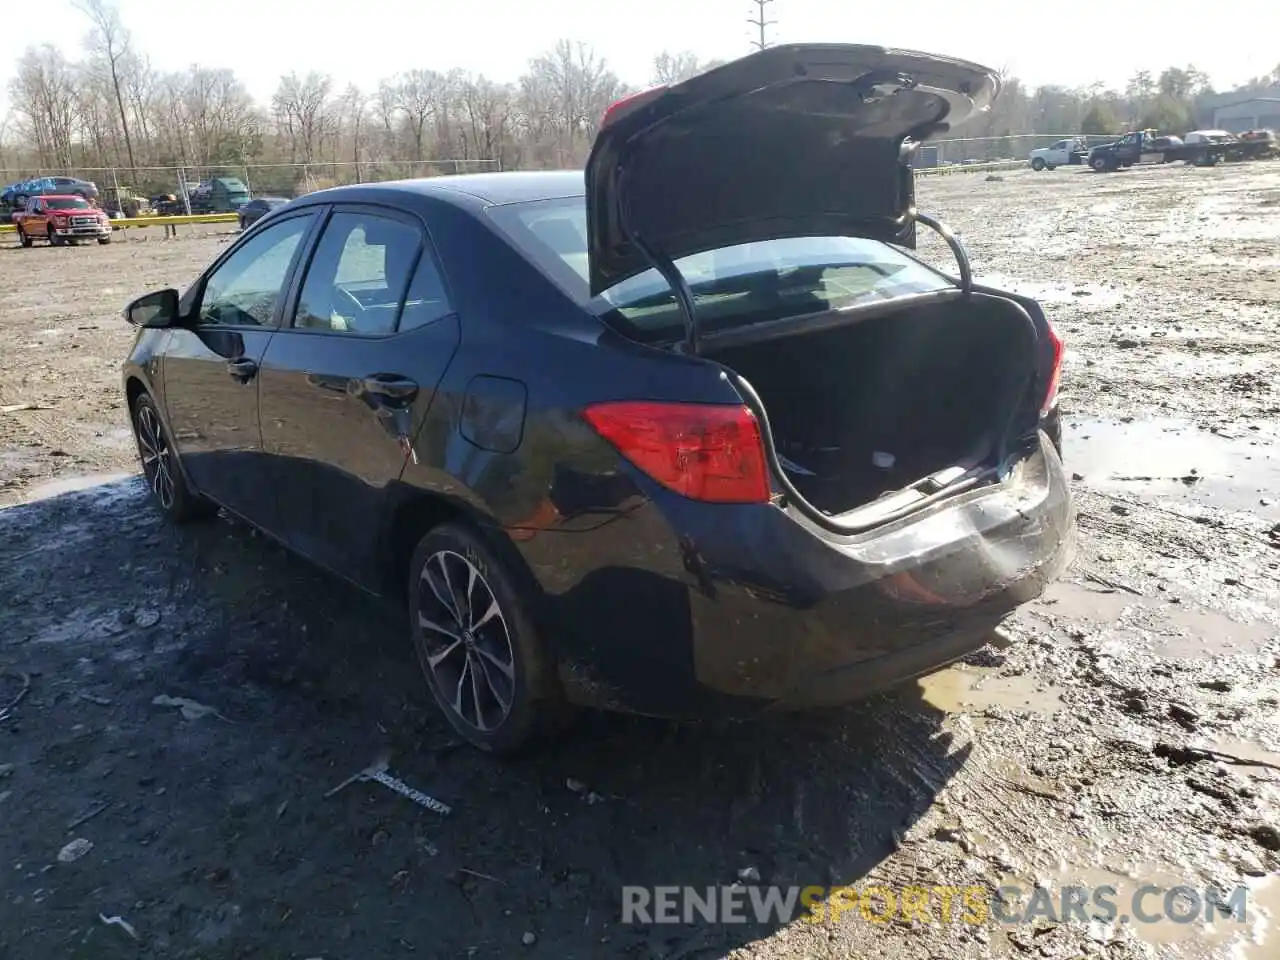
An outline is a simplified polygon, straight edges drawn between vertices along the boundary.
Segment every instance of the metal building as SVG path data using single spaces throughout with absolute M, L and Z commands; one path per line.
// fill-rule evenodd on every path
M 1237 133 L 1254 129 L 1269 129 L 1280 131 L 1280 97 L 1255 97 L 1217 106 L 1214 111 L 1213 128 Z

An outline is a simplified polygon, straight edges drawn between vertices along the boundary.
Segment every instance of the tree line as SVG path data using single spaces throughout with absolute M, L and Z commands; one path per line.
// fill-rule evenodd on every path
M 149 180 L 146 168 L 183 166 L 195 170 L 262 164 L 343 164 L 347 180 L 365 179 L 379 165 L 425 161 L 497 161 L 503 169 L 573 167 L 583 162 L 606 106 L 633 90 L 590 45 L 566 39 L 531 59 L 517 82 L 502 82 L 461 70 L 414 69 L 381 81 L 374 89 L 337 85 L 330 75 L 316 71 L 283 75 L 269 103 L 256 103 L 233 71 L 194 65 L 182 73 L 157 72 L 134 43 L 111 0 L 75 0 L 89 27 L 82 56 L 73 59 L 52 45 L 29 46 L 21 55 L 9 91 L 12 112 L 0 132 L 0 168 L 42 173 L 109 168 L 132 172 L 136 184 Z M 1135 75 L 1122 92 L 1097 84 L 1082 90 L 1050 85 L 1031 89 L 1009 75 L 993 110 L 961 128 L 958 136 L 999 138 L 1025 134 L 1115 133 L 1135 125 L 1181 133 L 1204 121 L 1213 91 L 1205 74 L 1191 66 Z M 651 83 L 675 83 L 714 65 L 689 52 L 662 52 L 653 57 Z M 1280 85 L 1280 67 L 1240 89 L 1243 95 Z

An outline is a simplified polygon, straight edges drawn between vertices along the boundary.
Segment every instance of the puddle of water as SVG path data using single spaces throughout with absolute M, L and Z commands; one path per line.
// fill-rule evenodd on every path
M 50 498 L 66 494 L 86 491 L 111 484 L 118 484 L 122 481 L 138 477 L 136 473 L 122 472 L 67 477 L 45 482 L 29 488 L 24 499 L 28 502 Z M 133 483 L 123 487 L 114 485 L 109 491 L 105 490 L 100 492 L 110 500 L 122 495 L 132 495 L 137 492 Z
M 1084 483 L 1096 489 L 1187 501 L 1228 509 L 1242 510 L 1271 519 L 1280 519 L 1280 456 L 1280 440 L 1274 423 L 1257 424 L 1261 429 L 1231 436 L 1219 435 L 1200 429 L 1190 422 L 1173 418 L 1146 419 L 1125 423 L 1113 419 L 1066 417 L 1064 435 L 1064 461 L 1070 470 L 1084 476 Z
M 1221 613 L 1162 602 L 1156 598 L 1136 596 L 1122 591 L 1108 591 L 1106 587 L 1060 581 L 1049 586 L 1038 602 L 1065 620 L 1106 631 L 1098 648 L 1101 653 L 1122 656 L 1138 651 L 1170 659 L 1194 659 L 1227 654 L 1258 654 L 1280 634 L 1280 628 L 1266 622 L 1238 622 Z
M 960 666 L 953 666 L 918 680 L 923 699 L 938 709 L 948 713 L 979 712 L 992 708 L 1013 712 L 1051 714 L 1062 707 L 1059 692 L 1038 683 L 1032 674 L 1003 676 L 990 670 Z

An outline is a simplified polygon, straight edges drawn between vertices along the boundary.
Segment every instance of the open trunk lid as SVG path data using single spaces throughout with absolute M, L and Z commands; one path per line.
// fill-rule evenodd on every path
M 807 236 L 856 236 L 914 247 L 914 183 L 909 161 L 915 145 L 987 108 L 1000 89 L 997 74 L 981 65 L 918 52 L 850 44 L 794 44 L 769 48 L 674 85 L 640 94 L 610 109 L 585 167 L 590 290 L 593 296 L 655 265 L 645 249 L 669 261 L 703 251 L 765 240 Z

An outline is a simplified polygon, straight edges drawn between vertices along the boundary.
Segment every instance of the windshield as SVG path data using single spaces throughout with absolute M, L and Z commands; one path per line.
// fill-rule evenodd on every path
M 45 201 L 48 208 L 61 210 L 74 209 L 84 209 L 90 207 L 89 203 L 83 199 L 75 198 L 50 198 Z
M 845 237 L 801 237 L 738 245 L 688 256 L 675 262 L 693 292 L 702 330 L 712 330 L 833 309 L 863 302 L 947 289 L 953 282 L 895 248 L 877 241 Z M 581 196 L 493 206 L 487 212 L 509 238 L 576 301 L 624 327 L 629 334 L 645 340 L 665 339 L 679 334 L 684 323 L 667 282 L 653 269 L 615 285 L 593 301 L 589 292 L 585 200 Z

